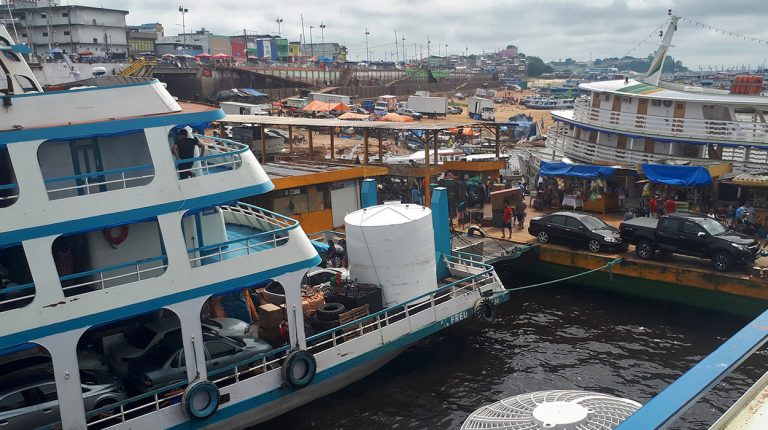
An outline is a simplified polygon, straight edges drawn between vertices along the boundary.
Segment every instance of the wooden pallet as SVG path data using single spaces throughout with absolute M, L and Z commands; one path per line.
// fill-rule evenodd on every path
M 356 308 L 339 315 L 340 326 L 350 322 L 369 315 L 369 304 L 364 305 Z M 354 338 L 360 336 L 360 328 L 362 327 L 362 323 L 342 329 L 343 333 L 343 340 L 346 341 Z

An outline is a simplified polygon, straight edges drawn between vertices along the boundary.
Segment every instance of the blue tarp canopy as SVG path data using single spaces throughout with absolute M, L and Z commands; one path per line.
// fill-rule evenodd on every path
M 712 184 L 712 179 L 710 173 L 705 167 L 699 166 L 656 165 L 654 164 L 642 164 L 643 172 L 649 181 L 668 185 L 692 187 Z
M 242 88 L 238 90 L 241 91 L 247 94 L 257 97 L 267 96 L 267 94 L 262 93 L 254 89 L 246 88 Z
M 563 176 L 578 177 L 586 179 L 605 178 L 613 176 L 615 168 L 604 166 L 582 165 L 571 164 L 563 162 L 551 162 L 541 161 L 539 174 L 542 176 Z

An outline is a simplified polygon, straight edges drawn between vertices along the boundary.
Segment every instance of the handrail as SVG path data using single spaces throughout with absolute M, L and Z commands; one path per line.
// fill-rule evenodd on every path
M 229 166 L 233 170 L 239 168 L 242 163 L 242 154 L 250 150 L 248 145 L 231 140 L 210 136 L 205 136 L 196 134 L 195 137 L 213 141 L 208 143 L 203 143 L 210 152 L 215 152 L 208 155 L 183 159 L 175 160 L 176 169 L 180 173 L 202 170 L 205 175 L 211 174 L 210 167 L 216 167 Z M 181 168 L 181 164 L 193 164 L 193 166 L 186 168 Z M 200 162 L 200 167 L 193 167 L 196 162 Z M 211 163 L 214 160 L 223 160 L 219 162 Z
M 0 299 L 0 309 L 2 309 L 2 306 L 28 299 L 35 297 L 35 288 L 34 283 L 28 283 L 26 284 L 18 285 L 1 289 L 0 290 L 0 298 L 14 293 L 31 289 L 33 291 L 30 293 L 26 293 L 20 296 L 9 298 Z M 0 312 L 7 310 L 15 309 L 21 306 L 16 305 L 12 305 L 7 309 L 0 310 Z
M 461 285 L 471 282 L 470 286 L 473 290 L 479 279 L 494 279 L 488 276 L 494 269 L 490 265 L 452 255 L 445 257 L 453 260 L 464 261 L 472 265 L 484 268 L 483 272 L 459 280 L 399 304 L 363 317 L 318 334 L 308 337 L 306 341 L 309 349 L 319 347 L 329 341 L 322 338 L 331 335 L 335 346 L 337 339 L 333 333 L 357 326 L 367 320 L 374 320 L 373 324 L 378 324 L 381 330 L 382 315 L 386 316 L 384 322 L 396 318 L 405 313 L 407 317 L 413 314 L 429 311 L 439 304 L 435 300 L 437 295 L 455 288 L 466 289 L 468 285 Z M 171 399 L 182 395 L 181 392 L 169 397 L 161 397 L 162 394 L 169 393 L 184 387 L 188 382 L 184 381 L 162 388 L 86 413 L 86 417 L 91 418 L 95 416 L 113 411 L 112 415 L 99 420 L 90 422 L 88 426 L 112 420 L 125 420 L 127 415 L 136 411 L 150 407 L 154 410 L 160 410 L 162 402 L 172 403 Z M 215 383 L 223 382 L 228 379 L 234 379 L 235 383 L 245 378 L 246 373 L 260 370 L 264 372 L 279 369 L 282 365 L 281 361 L 286 352 L 290 350 L 290 346 L 286 345 L 281 347 L 228 366 L 208 372 L 208 379 Z M 152 397 L 152 401 L 140 405 L 136 403 Z M 410 309 L 408 307 L 418 301 L 422 302 Z M 212 378 L 220 375 L 225 375 L 217 380 Z M 469 256 L 480 257 L 473 254 L 461 253 Z M 430 297 L 429 303 L 422 299 Z M 392 313 L 400 308 L 404 311 Z M 127 405 L 131 405 L 131 409 L 125 410 Z M 259 364 L 254 367 L 250 366 L 255 363 Z M 233 374 L 227 374 L 233 370 Z M 426 305 L 430 307 L 421 307 Z
M 62 290 L 66 291 L 91 285 L 101 284 L 99 289 L 105 289 L 105 282 L 119 280 L 125 278 L 137 276 L 137 280 L 129 282 L 137 282 L 142 280 L 142 274 L 148 272 L 152 272 L 160 270 L 164 273 L 168 265 L 167 256 L 162 255 L 160 256 L 152 257 L 121 264 L 103 267 L 84 272 L 66 275 L 59 277 L 61 282 L 76 279 L 83 278 L 94 275 L 99 275 L 97 279 L 90 281 L 82 282 L 74 285 L 62 286 Z M 105 273 L 117 270 L 132 267 L 136 267 L 135 271 L 106 278 L 102 276 Z M 161 265 L 143 269 L 140 266 L 159 261 L 163 261 Z M 148 278 L 154 278 L 161 275 L 148 276 Z
M 764 312 L 744 327 L 719 347 L 657 395 L 617 427 L 616 430 L 648 429 L 655 429 L 662 428 L 678 417 L 690 407 L 702 396 L 768 341 L 768 310 Z
M 745 140 L 751 138 L 750 143 L 768 143 L 768 122 L 734 121 L 714 119 L 680 118 L 624 112 L 592 107 L 585 101 L 577 101 L 573 111 L 573 120 L 588 124 L 626 131 L 652 133 L 680 137 L 688 136 L 694 138 L 728 140 Z
M 49 178 L 44 180 L 44 183 L 52 183 L 73 180 L 104 176 L 112 174 L 118 174 L 127 172 L 154 169 L 153 164 L 143 164 L 145 165 L 132 166 L 123 168 L 107 170 L 96 172 L 83 173 L 83 174 Z M 92 185 L 100 185 L 98 183 Z M 48 190 L 52 192 L 56 190 Z M 135 178 L 128 178 L 129 180 Z
M 9 190 L 15 190 L 15 192 L 10 192 L 5 196 L 0 196 L 0 201 L 4 200 L 8 200 L 15 199 L 19 197 L 19 188 L 18 184 L 14 183 L 10 183 L 8 184 L 4 184 L 0 185 L 0 191 Z

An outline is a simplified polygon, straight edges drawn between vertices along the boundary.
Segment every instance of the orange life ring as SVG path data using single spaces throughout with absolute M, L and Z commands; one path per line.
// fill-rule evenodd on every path
M 111 245 L 115 246 L 119 245 L 124 242 L 127 238 L 129 233 L 129 227 L 126 225 L 123 226 L 106 228 L 101 231 L 104 237 Z M 114 234 L 116 230 L 118 234 Z

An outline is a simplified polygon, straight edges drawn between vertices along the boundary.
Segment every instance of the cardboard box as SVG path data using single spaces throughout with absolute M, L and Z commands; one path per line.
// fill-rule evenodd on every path
M 283 320 L 283 309 L 276 305 L 269 303 L 265 303 L 267 304 L 260 305 L 258 309 L 259 319 L 259 326 L 266 329 L 273 329 L 277 327 Z

